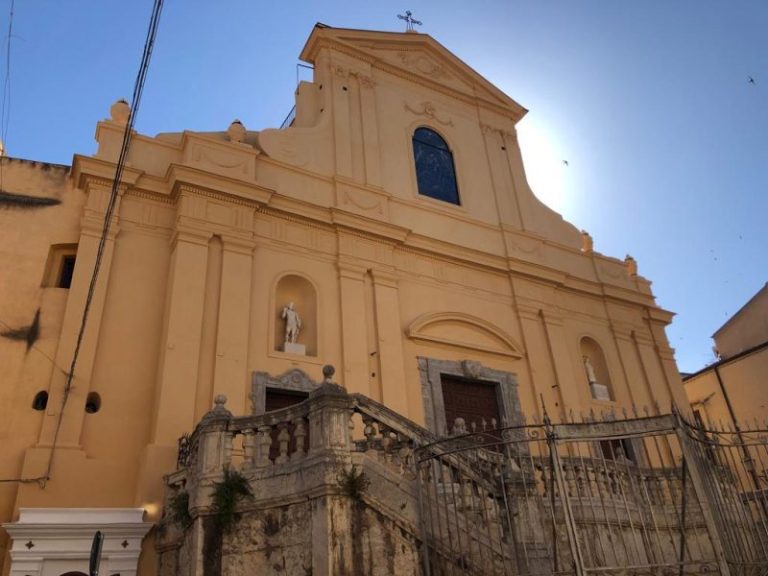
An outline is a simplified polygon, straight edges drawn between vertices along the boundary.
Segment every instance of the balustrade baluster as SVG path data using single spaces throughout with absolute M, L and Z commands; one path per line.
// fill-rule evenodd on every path
M 263 468 L 270 465 L 269 455 L 270 447 L 272 443 L 271 434 L 271 427 L 267 425 L 262 425 L 257 428 L 255 467 Z
M 291 437 L 288 427 L 288 423 L 279 423 L 278 427 L 279 431 L 277 437 L 279 454 L 275 460 L 275 464 L 282 464 L 289 461 L 289 445 Z
M 291 457 L 296 459 L 305 457 L 305 445 L 306 429 L 303 417 L 299 418 L 296 422 L 293 435 L 295 440 L 296 450 Z
M 242 431 L 243 437 L 244 463 L 244 468 L 248 468 L 253 466 L 255 462 L 255 430 L 251 428 L 247 428 Z

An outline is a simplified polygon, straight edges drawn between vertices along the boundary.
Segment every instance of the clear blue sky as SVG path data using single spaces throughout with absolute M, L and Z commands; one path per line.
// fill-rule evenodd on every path
M 621 258 L 628 252 L 638 260 L 641 274 L 652 280 L 658 304 L 678 314 L 668 332 L 681 371 L 695 371 L 712 360 L 710 335 L 768 280 L 768 17 L 767 0 L 623 0 L 508 0 L 477 2 L 445 0 L 292 2 L 264 3 L 251 0 L 166 0 L 137 126 L 141 133 L 189 130 L 224 130 L 236 116 L 250 129 L 278 126 L 293 105 L 297 56 L 317 20 L 333 26 L 398 31 L 404 28 L 395 15 L 409 9 L 425 24 L 420 27 L 530 111 L 519 127 L 533 191 L 577 226 L 591 232 L 598 252 Z M 6 145 L 10 156 L 70 164 L 73 153 L 93 153 L 95 121 L 107 117 L 110 104 L 119 97 L 130 99 L 151 9 L 150 0 L 16 0 L 11 56 L 10 115 Z M 0 0 L 0 33 L 5 41 L 10 0 Z

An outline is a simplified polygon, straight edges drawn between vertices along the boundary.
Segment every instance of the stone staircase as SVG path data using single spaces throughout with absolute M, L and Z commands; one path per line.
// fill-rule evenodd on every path
M 472 459 L 460 451 L 441 455 L 440 463 L 418 462 L 437 440 L 430 432 L 376 402 L 358 394 L 350 394 L 327 378 L 303 403 L 257 416 L 232 416 L 221 397 L 187 440 L 178 470 L 167 477 L 167 512 L 179 501 L 188 501 L 190 524 L 180 527 L 167 513 L 157 542 L 162 576 L 209 576 L 249 574 L 424 574 L 427 561 L 432 574 L 506 574 L 514 564 L 508 520 L 503 519 L 500 485 L 493 476 L 493 452 L 480 461 L 474 449 Z M 238 503 L 238 520 L 232 532 L 221 535 L 219 546 L 211 548 L 212 493 L 223 480 L 225 468 L 247 477 L 254 496 Z

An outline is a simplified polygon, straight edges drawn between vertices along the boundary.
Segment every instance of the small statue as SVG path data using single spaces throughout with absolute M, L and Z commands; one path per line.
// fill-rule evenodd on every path
M 587 373 L 588 381 L 591 384 L 597 384 L 597 380 L 593 364 L 588 356 L 583 356 L 583 360 L 586 373 Z
M 631 256 L 627 255 L 624 260 L 626 268 L 628 274 L 633 277 L 638 275 L 638 265 L 636 260 Z
M 299 332 L 302 326 L 300 315 L 294 310 L 294 303 L 290 302 L 287 306 L 283 307 L 281 317 L 285 322 L 285 343 L 295 344 L 298 338 Z

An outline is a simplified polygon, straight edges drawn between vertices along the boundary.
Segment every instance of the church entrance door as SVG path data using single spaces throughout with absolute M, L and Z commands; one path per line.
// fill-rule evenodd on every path
M 493 382 L 472 380 L 449 375 L 442 375 L 441 380 L 444 403 L 446 422 L 449 433 L 457 433 L 454 429 L 457 418 L 463 418 L 467 432 L 489 430 L 502 426 L 501 422 L 498 395 L 498 384 Z

